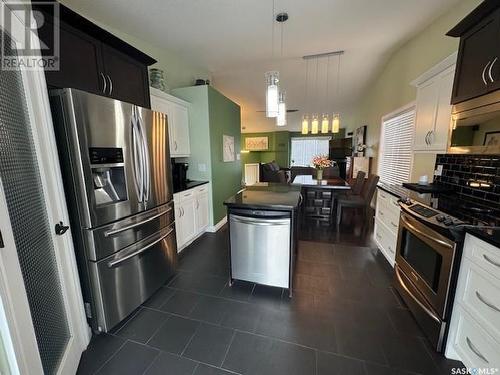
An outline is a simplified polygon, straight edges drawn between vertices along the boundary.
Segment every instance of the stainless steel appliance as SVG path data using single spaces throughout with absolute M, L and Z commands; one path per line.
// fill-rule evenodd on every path
M 437 350 L 441 351 L 445 336 L 451 303 L 450 294 L 452 290 L 455 263 L 459 260 L 457 244 L 454 239 L 445 235 L 448 230 L 439 226 L 447 227 L 441 220 L 442 215 L 437 211 L 418 203 L 402 204 L 396 256 L 395 277 L 395 284 L 396 288 L 428 337 Z
M 244 209 L 232 209 L 229 216 L 231 259 L 231 278 L 253 282 L 260 284 L 285 288 L 289 288 L 290 283 L 291 241 L 291 221 L 290 212 Z
M 58 142 L 58 147 L 70 212 L 72 228 L 87 314 L 92 327 L 96 331 L 108 331 L 132 312 L 172 276 L 176 268 L 177 256 L 174 221 L 172 178 L 170 170 L 167 121 L 166 115 L 130 104 L 72 89 L 64 89 L 51 92 L 51 104 Z

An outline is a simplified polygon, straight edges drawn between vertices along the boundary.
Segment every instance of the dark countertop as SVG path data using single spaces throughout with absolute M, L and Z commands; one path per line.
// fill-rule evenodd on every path
M 174 184 L 174 193 L 177 193 L 191 189 L 198 186 L 203 185 L 208 183 L 208 181 L 196 181 L 190 180 L 186 182 L 186 184 L 179 186 L 175 186 Z
M 295 185 L 275 183 L 257 183 L 257 184 L 249 186 L 227 199 L 223 204 L 229 207 L 236 208 L 263 209 L 280 210 L 293 211 L 297 209 L 300 203 L 301 191 L 301 185 Z
M 329 189 L 336 190 L 350 190 L 351 188 L 349 184 L 346 181 L 339 177 L 327 179 L 319 180 L 314 179 L 311 175 L 298 175 L 293 179 L 292 185 L 309 187 Z

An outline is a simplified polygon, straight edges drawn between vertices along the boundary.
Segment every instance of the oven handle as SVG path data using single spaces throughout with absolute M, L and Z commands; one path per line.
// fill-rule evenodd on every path
M 449 248 L 453 249 L 453 245 L 442 240 L 434 238 L 431 236 L 420 230 L 414 226 L 413 226 L 402 214 L 401 219 L 407 227 L 430 240 L 446 247 Z
M 441 323 L 441 321 L 437 315 L 433 312 L 419 300 L 413 294 L 406 285 L 401 277 L 400 272 L 398 267 L 395 268 L 397 278 L 400 284 L 404 289 L 420 307 L 434 320 L 438 323 Z

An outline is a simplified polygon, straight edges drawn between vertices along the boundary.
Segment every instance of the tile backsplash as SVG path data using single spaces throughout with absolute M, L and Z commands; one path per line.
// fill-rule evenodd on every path
M 436 158 L 436 165 L 443 165 L 442 176 L 435 176 L 434 182 L 443 184 L 452 188 L 465 200 L 495 208 L 500 210 L 500 155 L 476 155 L 454 154 L 438 154 Z

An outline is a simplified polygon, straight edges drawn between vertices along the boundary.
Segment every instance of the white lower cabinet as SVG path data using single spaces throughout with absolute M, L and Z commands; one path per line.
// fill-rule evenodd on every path
M 382 254 L 384 255 L 390 264 L 394 267 L 398 232 L 399 228 L 399 224 L 400 208 L 398 202 L 398 198 L 380 189 L 379 188 L 377 195 L 377 204 L 375 218 L 374 238 L 377 245 Z
M 496 264 L 494 256 L 500 259 L 500 249 L 493 246 L 467 233 L 464 245 L 462 262 L 460 268 L 455 299 L 446 350 L 446 357 L 461 360 L 467 368 L 500 368 L 500 262 L 498 267 L 491 267 Z
M 175 216 L 176 227 L 177 247 L 179 252 L 188 245 L 195 239 L 204 233 L 209 223 L 209 185 L 206 184 L 201 186 L 174 194 Z

